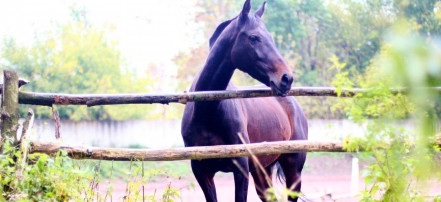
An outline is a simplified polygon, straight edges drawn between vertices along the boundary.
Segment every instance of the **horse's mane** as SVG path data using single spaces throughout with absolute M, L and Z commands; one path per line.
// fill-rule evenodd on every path
M 223 31 L 233 20 L 237 18 L 236 16 L 235 18 L 228 20 L 222 23 L 217 27 L 215 31 L 212 35 L 209 40 L 209 48 L 211 49 L 217 39 Z

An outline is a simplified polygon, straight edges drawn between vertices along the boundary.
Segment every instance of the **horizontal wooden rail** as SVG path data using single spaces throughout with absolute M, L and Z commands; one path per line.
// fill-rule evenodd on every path
M 188 102 L 201 101 L 210 101 L 228 99 L 277 96 L 277 94 L 268 88 L 263 88 L 257 89 L 252 89 L 217 91 L 191 92 L 169 94 L 69 94 L 49 93 L 19 92 L 19 104 L 27 104 L 48 106 L 55 105 L 85 105 L 89 106 L 104 105 L 127 104 L 146 104 L 159 103 L 163 104 L 174 103 L 180 103 L 184 104 Z M 288 96 L 338 96 L 336 88 L 330 87 L 295 87 L 290 90 Z M 365 92 L 368 90 L 355 88 L 353 89 L 343 89 L 340 96 L 343 97 L 351 97 L 359 93 Z M 404 89 L 391 89 L 393 93 L 404 93 L 408 90 Z M 438 93 L 441 93 L 441 87 L 429 88 Z
M 288 153 L 313 152 L 349 152 L 343 148 L 343 143 L 339 141 L 317 141 L 299 140 L 297 141 L 285 141 L 265 142 L 248 144 L 230 145 L 203 146 L 154 150 L 148 149 L 105 148 L 95 147 L 69 146 L 65 146 L 54 143 L 31 142 L 31 146 L 30 153 L 43 153 L 51 155 L 61 150 L 65 150 L 71 158 L 78 159 L 88 159 L 126 161 L 134 160 L 147 161 L 169 161 L 191 159 L 228 158 L 255 155 L 266 155 Z M 441 137 L 438 137 L 432 144 L 441 146 Z M 367 151 L 360 147 L 359 151 Z
M 203 146 L 154 150 L 146 149 L 103 148 L 96 147 L 64 146 L 53 143 L 48 143 L 32 142 L 30 152 L 37 153 L 54 154 L 60 150 L 65 150 L 71 158 L 78 159 L 96 159 L 107 160 L 128 161 L 132 160 L 149 161 L 169 161 L 191 159 L 229 158 L 233 157 L 250 156 L 251 154 L 258 155 L 263 155 L 287 153 L 306 152 L 348 152 L 343 149 L 343 145 L 341 142 L 323 141 L 281 141 L 277 142 L 266 142 L 249 144 L 231 145 Z

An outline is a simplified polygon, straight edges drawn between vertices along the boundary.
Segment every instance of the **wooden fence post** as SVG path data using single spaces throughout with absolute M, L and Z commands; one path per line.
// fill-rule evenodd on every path
M 2 94 L 1 119 L 1 131 L 0 150 L 2 150 L 3 144 L 6 138 L 14 138 L 15 142 L 17 139 L 17 131 L 19 126 L 18 119 L 19 121 L 18 87 L 19 89 L 18 82 L 18 76 L 17 72 L 10 70 L 4 70 L 3 73 L 4 78 L 4 82 Z

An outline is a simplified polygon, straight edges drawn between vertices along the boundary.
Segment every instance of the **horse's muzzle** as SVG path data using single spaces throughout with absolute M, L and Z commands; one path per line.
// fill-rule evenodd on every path
M 271 89 L 279 96 L 285 97 L 286 96 L 287 96 L 291 88 L 291 85 L 285 86 L 287 85 L 282 85 L 279 87 L 272 81 L 271 80 L 270 85 Z
M 283 74 L 283 75 L 280 82 L 280 87 L 279 87 L 280 89 L 289 91 L 291 87 L 293 81 L 293 77 L 287 74 Z

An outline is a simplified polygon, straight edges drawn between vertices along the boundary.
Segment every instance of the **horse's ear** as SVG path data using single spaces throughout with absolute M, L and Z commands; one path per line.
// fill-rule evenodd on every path
M 209 45 L 210 49 L 211 49 L 217 39 L 223 31 L 231 22 L 231 21 L 235 19 L 235 18 L 228 20 L 222 23 L 217 27 L 215 31 L 212 35 L 209 40 Z
M 260 7 L 255 13 L 256 16 L 261 17 L 263 16 L 266 5 L 266 1 L 264 1 L 262 5 Z
M 248 19 L 248 15 L 251 9 L 251 7 L 250 0 L 246 0 L 245 2 L 239 18 L 240 22 L 244 22 Z

